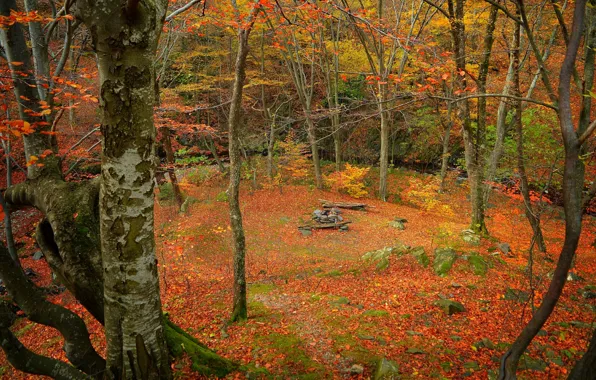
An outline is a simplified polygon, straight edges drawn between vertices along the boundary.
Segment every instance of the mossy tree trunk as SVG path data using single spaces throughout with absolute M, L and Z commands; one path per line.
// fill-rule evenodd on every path
M 153 121 L 154 87 L 154 57 L 167 6 L 167 0 L 129 1 L 124 8 L 121 1 L 113 0 L 101 2 L 78 0 L 78 15 L 91 31 L 97 54 L 101 88 L 100 104 L 102 131 L 102 165 L 99 207 L 102 261 L 104 273 L 105 332 L 107 344 L 107 378 L 170 378 L 171 374 L 164 333 L 155 250 L 153 219 L 154 201 L 153 194 L 155 163 L 155 129 Z

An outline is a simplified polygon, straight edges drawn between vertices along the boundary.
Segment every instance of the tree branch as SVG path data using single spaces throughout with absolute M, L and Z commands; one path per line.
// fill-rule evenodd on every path
M 552 109 L 556 111 L 558 110 L 557 106 L 534 99 L 505 94 L 501 93 L 495 94 L 478 94 L 470 95 L 454 99 L 445 97 L 435 96 L 428 96 L 431 98 L 441 99 L 444 100 L 451 101 L 451 103 L 456 103 L 463 100 L 477 98 L 485 97 L 489 97 L 508 98 L 520 101 L 532 103 L 540 105 Z
M 204 0 L 191 0 L 190 2 L 174 11 L 169 15 L 165 18 L 165 22 L 168 22 L 178 15 L 188 10 L 194 6 L 195 5 L 199 3 Z M 206 2 L 206 0 L 205 0 L 205 4 Z
M 588 127 L 580 137 L 579 136 L 578 142 L 580 146 L 591 136 L 596 129 L 596 120 L 594 120 Z

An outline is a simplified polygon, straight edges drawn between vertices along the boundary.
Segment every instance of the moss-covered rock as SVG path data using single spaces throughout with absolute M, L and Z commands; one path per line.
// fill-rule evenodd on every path
M 477 254 L 469 256 L 468 261 L 469 264 L 475 275 L 478 275 L 482 276 L 486 275 L 487 272 L 489 268 L 489 266 L 486 260 L 481 256 Z
M 457 254 L 453 249 L 449 248 L 436 248 L 435 253 L 433 264 L 433 268 L 435 273 L 440 276 L 444 276 L 448 273 L 455 262 L 457 258 Z
M 466 311 L 465 307 L 460 303 L 456 301 L 445 299 L 441 299 L 434 302 L 434 306 L 438 306 L 448 315 L 452 315 L 456 313 L 460 313 Z
M 373 377 L 374 380 L 389 379 L 395 379 L 399 378 L 399 368 L 396 363 L 385 358 L 381 358 L 378 363 L 375 371 Z
M 412 249 L 411 249 L 409 253 L 424 267 L 426 267 L 429 265 L 430 261 L 425 251 L 424 247 L 420 246 Z

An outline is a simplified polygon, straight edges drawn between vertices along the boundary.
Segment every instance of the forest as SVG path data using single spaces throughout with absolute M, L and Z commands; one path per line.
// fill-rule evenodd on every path
M 596 379 L 596 184 L 594 86 L 596 47 L 596 0 L 0 0 L 0 378 L 7 379 L 453 379 Z

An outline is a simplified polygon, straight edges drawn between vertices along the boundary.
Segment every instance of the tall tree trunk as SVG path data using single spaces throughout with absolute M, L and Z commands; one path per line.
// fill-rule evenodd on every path
M 38 158 L 37 164 L 29 165 L 27 169 L 27 178 L 37 178 L 41 176 L 59 177 L 61 172 L 60 167 L 60 161 L 55 154 L 43 155 L 46 150 L 57 152 L 55 136 L 43 133 L 50 131 L 50 126 L 43 117 L 34 117 L 27 111 L 41 112 L 38 93 L 36 79 L 31 69 L 31 60 L 23 32 L 23 28 L 20 23 L 15 23 L 4 29 L 0 29 L 0 43 L 2 44 L 13 80 L 15 97 L 18 101 L 19 116 L 22 120 L 31 124 L 35 132 L 23 135 L 26 160 L 30 162 L 32 157 Z M 16 0 L 2 0 L 0 4 L 0 16 L 10 16 L 11 10 L 17 11 Z M 14 65 L 14 62 L 22 62 L 19 66 Z
M 246 75 L 246 59 L 248 54 L 250 29 L 238 28 L 238 49 L 235 67 L 235 76 L 229 116 L 228 130 L 230 162 L 230 181 L 228 189 L 228 196 L 233 239 L 233 261 L 234 273 L 233 296 L 233 307 L 230 322 L 247 320 L 247 292 L 245 266 L 246 246 L 239 199 L 241 161 L 239 131 L 241 123 L 242 107 L 242 92 Z
M 268 141 L 267 164 L 267 174 L 270 179 L 274 179 L 274 161 L 273 163 L 276 136 L 276 132 L 275 118 L 270 122 L 270 128 Z
M 322 189 L 323 185 L 321 169 L 320 164 L 320 160 L 316 135 L 316 130 L 315 125 L 313 121 L 310 109 L 306 109 L 305 112 L 306 121 L 308 138 L 311 149 L 312 159 L 315 176 L 315 184 L 318 189 Z
M 163 146 L 166 153 L 166 161 L 168 165 L 173 167 L 168 167 L 168 172 L 172 186 L 174 197 L 179 210 L 184 201 L 183 196 L 180 189 L 175 171 L 175 167 L 173 166 L 175 162 L 174 157 L 171 140 L 171 134 L 169 128 L 166 126 L 161 128 L 161 130 L 163 137 Z
M 119 0 L 108 0 L 99 4 L 92 0 L 78 0 L 77 9 L 80 17 L 92 33 L 98 60 L 101 87 L 102 161 L 100 196 L 100 222 L 102 261 L 104 272 L 105 333 L 107 344 L 107 378 L 171 378 L 171 373 L 165 340 L 155 252 L 154 229 L 154 199 L 153 192 L 155 168 L 155 129 L 153 121 L 154 87 L 154 57 L 168 1 L 136 2 L 131 0 L 124 9 Z
M 514 121 L 516 127 L 517 141 L 517 167 L 520 178 L 520 187 L 524 202 L 525 215 L 528 220 L 533 231 L 533 239 L 540 252 L 546 252 L 546 247 L 540 224 L 540 218 L 532 206 L 527 175 L 525 165 L 523 141 L 523 126 L 522 117 L 523 105 L 521 100 L 517 100 Z M 520 51 L 521 29 L 520 25 L 516 23 L 514 43 L 512 47 L 513 51 L 514 63 L 515 68 L 513 81 L 514 85 L 514 95 L 521 98 L 519 71 L 520 71 Z
M 378 47 L 378 62 L 379 72 L 383 78 L 378 84 L 378 108 L 380 115 L 380 140 L 379 187 L 379 198 L 385 202 L 387 199 L 387 177 L 388 173 L 389 129 L 389 116 L 386 111 L 387 89 L 387 85 L 385 75 L 385 63 L 384 44 L 381 36 L 379 36 Z M 384 10 L 384 0 L 378 0 L 377 5 L 377 13 L 379 22 L 382 22 Z
M 483 188 L 483 173 L 484 167 L 480 165 L 478 151 L 479 147 L 475 138 L 470 117 L 470 105 L 467 98 L 458 102 L 459 110 L 459 117 L 463 125 L 463 131 L 466 165 L 468 174 L 470 190 L 470 197 L 472 212 L 471 229 L 478 233 L 487 233 L 484 215 Z M 464 0 L 448 0 L 448 4 L 451 26 L 451 30 L 454 47 L 456 69 L 457 85 L 464 94 L 467 86 L 465 75 L 466 67 L 466 42 L 464 18 Z M 486 60 L 490 54 L 490 48 L 492 45 L 492 35 L 488 41 L 488 34 L 485 38 L 484 52 Z M 478 131 L 476 136 L 483 136 L 482 131 Z M 490 22 L 487 26 L 487 30 L 491 29 Z M 492 28 L 494 31 L 494 24 Z
M 447 106 L 447 121 L 442 143 L 442 157 L 440 175 L 440 187 L 439 192 L 444 192 L 445 188 L 445 184 L 447 173 L 449 158 L 449 143 L 451 130 L 453 126 L 452 113 L 453 106 L 451 101 Z
M 555 307 L 565 285 L 568 273 L 574 258 L 582 228 L 582 193 L 584 181 L 584 165 L 580 158 L 582 140 L 578 138 L 585 133 L 585 126 L 580 125 L 576 132 L 573 122 L 571 106 L 571 95 L 570 84 L 584 28 L 584 19 L 587 15 L 587 24 L 592 26 L 596 18 L 591 8 L 586 15 L 586 0 L 576 0 L 572 31 L 560 72 L 558 92 L 558 100 L 553 93 L 550 97 L 558 101 L 558 114 L 565 150 L 565 158 L 563 178 L 563 192 L 565 216 L 565 237 L 561 253 L 550 284 L 541 304 L 510 348 L 502 357 L 499 378 L 503 380 L 509 380 L 516 379 L 516 372 L 520 358 L 533 339 L 548 319 Z M 585 62 L 585 69 L 593 68 L 595 58 L 592 54 L 591 61 Z M 586 44 L 588 49 L 592 48 L 592 43 Z M 549 82 L 548 77 L 543 77 L 544 82 Z M 524 25 L 524 29 L 528 29 L 528 25 Z M 592 83 L 586 84 L 591 87 Z

